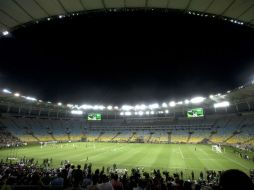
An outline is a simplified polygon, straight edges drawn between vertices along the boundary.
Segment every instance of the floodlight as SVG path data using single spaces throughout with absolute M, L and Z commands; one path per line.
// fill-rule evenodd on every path
M 139 111 L 138 113 L 141 117 L 144 113 L 143 111 Z
M 184 102 L 181 101 L 177 102 L 177 104 L 182 105 L 183 103 Z
M 183 102 L 185 102 L 185 104 L 189 104 L 190 101 L 187 99 Z
M 86 109 L 84 110 L 88 109 L 92 109 L 93 107 L 94 106 L 83 104 L 85 105 L 82 105 L 78 108 L 81 109 Z
M 1 33 L 5 36 L 9 34 L 9 32 L 8 31 L 4 31 Z
M 37 99 L 33 97 L 29 97 L 29 96 L 25 98 L 28 100 L 33 101 L 37 101 Z
M 62 17 L 63 19 L 63 15 L 59 15 L 60 20 Z
M 113 107 L 110 105 L 108 106 L 107 107 L 108 110 L 112 110 Z
M 49 101 L 46 103 L 50 104 L 53 103 Z
M 159 104 L 158 103 L 155 103 L 150 105 L 149 106 L 150 109 L 155 109 L 159 108 Z
M 19 97 L 21 95 L 19 93 L 15 93 L 14 96 Z
M 227 107 L 231 104 L 227 101 L 222 101 L 224 102 L 216 103 L 214 104 L 214 108 L 218 108 Z
M 149 115 L 149 111 L 144 112 L 147 114 L 145 115 Z
M 101 105 L 98 106 L 99 110 L 104 110 L 105 108 L 105 106 Z
M 138 115 L 138 112 L 133 113 L 136 115 Z
M 169 110 L 165 110 L 165 113 L 168 114 L 169 112 Z
M 52 19 L 50 17 L 46 19 L 49 21 Z
M 114 109 L 117 110 L 120 108 L 117 106 L 115 106 Z
M 67 107 L 72 108 L 73 106 L 73 104 L 67 104 Z
M 167 103 L 164 102 L 162 105 L 163 108 L 167 108 Z
M 204 97 L 195 97 L 191 99 L 190 102 L 194 104 L 202 103 L 205 99 Z
M 149 113 L 153 115 L 154 113 L 154 111 L 152 111 Z
M 212 98 L 215 96 L 211 95 L 208 97 L 212 99 Z
M 82 115 L 83 113 L 83 111 L 79 110 L 73 110 L 72 109 L 71 114 L 78 115 Z
M 120 112 L 120 115 L 124 115 L 124 113 L 122 112 Z
M 134 106 L 127 105 L 123 105 L 122 108 L 122 110 L 128 111 L 134 108 L 132 107 Z
M 173 101 L 172 100 L 169 104 L 170 107 L 175 107 L 176 103 Z
M 92 109 L 97 110 L 102 110 L 106 108 L 102 105 L 96 105 L 92 107 L 94 108 Z
M 62 106 L 62 103 L 60 102 L 56 105 L 61 106 Z
M 11 94 L 12 92 L 7 89 L 3 89 L 2 91 L 7 94 Z
M 131 116 L 132 115 L 131 112 L 127 111 L 128 112 L 125 112 L 126 117 L 127 116 Z
M 44 101 L 41 100 L 38 100 L 40 103 Z
M 147 106 L 143 104 L 139 105 L 136 105 L 135 108 L 137 110 L 145 110 Z

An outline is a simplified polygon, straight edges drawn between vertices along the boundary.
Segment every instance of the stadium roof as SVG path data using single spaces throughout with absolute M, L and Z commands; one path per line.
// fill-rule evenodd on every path
M 5 31 L 9 31 L 26 24 L 36 22 L 42 19 L 47 19 L 50 17 L 66 15 L 73 13 L 90 11 L 95 10 L 101 10 L 114 8 L 118 9 L 125 8 L 161 8 L 179 10 L 187 13 L 196 12 L 200 15 L 206 14 L 213 15 L 213 17 L 224 18 L 230 18 L 229 21 L 237 23 L 244 23 L 252 27 L 254 26 L 254 0 L 2 0 L 0 3 L 0 31 L 9 34 Z
M 0 93 L 0 105 L 6 105 L 16 107 L 20 107 L 32 106 L 54 110 L 55 109 L 59 110 L 59 109 L 63 110 L 70 109 L 75 109 L 81 105 L 78 105 L 68 104 L 66 105 L 61 103 L 45 102 L 29 96 L 22 96 L 21 94 L 15 93 L 12 92 L 6 89 L 3 89 Z M 202 102 L 202 106 L 204 106 L 204 107 L 213 105 L 215 103 L 220 103 L 226 101 L 228 101 L 233 105 L 249 102 L 254 102 L 254 81 L 252 81 L 248 83 L 230 91 L 228 91 L 225 93 L 218 94 L 214 94 L 209 97 L 204 98 L 204 102 Z M 186 106 L 183 100 L 180 106 L 179 103 L 179 99 L 178 102 L 173 103 L 179 107 Z M 160 102 L 159 107 L 161 109 L 168 109 L 163 106 L 164 103 Z M 122 106 L 121 108 L 119 104 L 116 110 L 118 111 L 122 110 Z M 112 105 L 110 110 L 114 110 Z M 97 110 L 100 110 L 98 106 Z M 109 107 L 103 107 L 107 109 Z M 151 106 L 152 104 L 148 105 Z M 91 109 L 93 108 L 88 108 Z

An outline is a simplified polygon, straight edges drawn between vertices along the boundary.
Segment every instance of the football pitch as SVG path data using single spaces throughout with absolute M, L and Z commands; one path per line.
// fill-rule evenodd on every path
M 0 158 L 6 161 L 6 158 L 16 157 L 19 159 L 24 157 L 29 158 L 34 158 L 40 165 L 45 158 L 52 159 L 52 167 L 60 167 L 61 161 L 67 160 L 76 165 L 81 164 L 83 168 L 85 163 L 92 163 L 93 169 L 104 167 L 112 167 L 114 163 L 118 168 L 130 170 L 132 168 L 144 168 L 145 171 L 150 172 L 154 169 L 159 169 L 162 171 L 166 170 L 172 172 L 184 171 L 185 175 L 189 175 L 191 171 L 198 173 L 201 171 L 214 170 L 239 169 L 249 174 L 249 169 L 254 169 L 254 162 L 250 160 L 245 160 L 238 155 L 234 153 L 232 147 L 225 147 L 225 152 L 219 153 L 212 151 L 211 145 L 172 144 L 152 144 L 120 143 L 79 142 L 73 143 L 69 143 L 49 144 L 45 146 L 37 145 L 8 149 L 4 149 L 0 150 Z M 253 155 L 250 155 L 252 160 Z

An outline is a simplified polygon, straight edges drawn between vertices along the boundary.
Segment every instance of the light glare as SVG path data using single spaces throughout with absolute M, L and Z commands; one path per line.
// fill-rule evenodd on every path
M 195 97 L 191 99 L 191 103 L 196 104 L 201 103 L 206 99 L 203 97 Z
M 5 36 L 9 34 L 9 32 L 8 31 L 4 31 L 1 33 Z
M 32 101 L 36 101 L 37 99 L 33 97 L 28 97 L 30 96 L 26 97 L 26 99 Z
M 134 108 L 132 107 L 134 106 L 127 105 L 123 105 L 122 108 L 122 110 L 128 111 Z
M 175 107 L 176 103 L 173 101 L 172 100 L 169 104 L 170 107 Z
M 3 92 L 9 94 L 13 93 L 7 89 L 3 89 Z
M 214 108 L 218 108 L 227 107 L 231 104 L 227 101 L 223 101 L 225 102 L 216 103 L 214 104 Z
M 82 115 L 83 113 L 83 111 L 79 110 L 73 110 L 72 109 L 71 114 L 76 115 Z
M 163 108 L 167 108 L 167 103 L 164 102 L 162 105 Z
M 150 110 L 151 109 L 155 109 L 159 108 L 159 104 L 157 103 L 149 105 Z

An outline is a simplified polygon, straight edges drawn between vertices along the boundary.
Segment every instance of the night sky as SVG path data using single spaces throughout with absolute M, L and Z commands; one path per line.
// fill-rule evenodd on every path
M 167 13 L 159 11 L 137 11 L 139 12 L 95 13 L 41 22 L 16 29 L 9 37 L 0 39 L 0 87 L 19 91 L 25 95 L 29 95 L 47 101 L 83 104 L 83 103 L 100 104 L 152 103 L 156 101 L 162 102 L 164 101 L 179 100 L 197 95 L 207 95 L 211 93 L 225 92 L 254 79 L 254 29 L 211 18 L 206 18 L 171 12 Z

